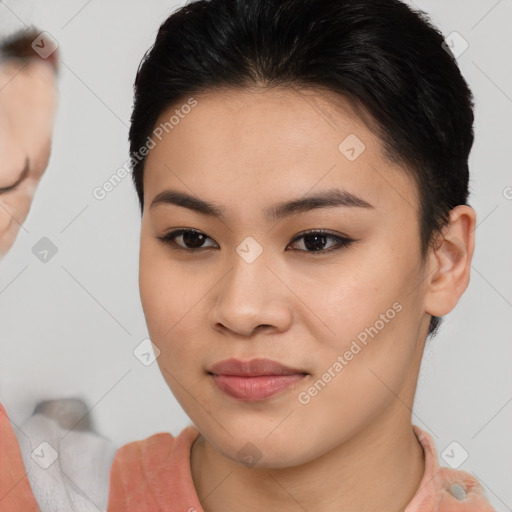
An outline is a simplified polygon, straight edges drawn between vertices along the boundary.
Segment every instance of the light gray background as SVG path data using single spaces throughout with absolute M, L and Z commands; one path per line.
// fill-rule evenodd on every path
M 100 202 L 91 193 L 125 163 L 128 153 L 127 133 L 132 100 L 132 86 L 139 61 L 154 39 L 158 26 L 180 3 L 167 1 L 81 0 L 11 1 L 0 3 L 0 29 L 5 34 L 32 22 L 59 41 L 61 53 L 60 102 L 50 165 L 38 189 L 32 209 L 10 254 L 0 267 L 0 399 L 16 423 L 24 422 L 38 400 L 78 395 L 87 399 L 99 431 L 119 444 L 167 430 L 175 435 L 190 422 L 162 380 L 156 364 L 145 368 L 132 353 L 147 333 L 138 293 L 138 253 L 140 218 L 135 194 L 129 176 Z M 512 100 L 512 30 L 512 0 L 416 0 L 415 5 L 428 12 L 446 36 L 456 30 L 470 45 L 458 62 L 476 97 L 476 141 L 471 157 L 471 204 L 479 215 L 471 283 L 455 310 L 447 316 L 439 334 L 425 350 L 412 421 L 433 435 L 440 454 L 455 439 L 470 455 L 461 468 L 475 474 L 485 486 L 491 502 L 498 511 L 512 510 L 512 373 L 509 366 L 512 360 L 512 200 L 505 197 L 504 190 L 512 185 L 510 161 Z M 45 235 L 59 247 L 56 256 L 44 265 L 32 253 L 33 245 Z

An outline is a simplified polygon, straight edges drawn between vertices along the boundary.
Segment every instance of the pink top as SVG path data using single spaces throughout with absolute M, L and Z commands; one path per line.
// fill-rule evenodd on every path
M 170 433 L 158 433 L 144 440 L 129 443 L 118 450 L 111 469 L 108 512 L 204 512 L 197 495 L 192 478 L 190 466 L 190 457 L 191 447 L 200 431 L 193 425 L 188 425 L 175 439 Z M 418 490 L 404 512 L 496 512 L 488 502 L 483 488 L 477 479 L 465 471 L 439 467 L 437 452 L 433 439 L 428 433 L 413 424 L 413 429 L 424 450 L 425 458 L 425 471 Z
M 31 489 L 17 440 L 4 407 L 0 404 L 0 512 L 38 512 L 39 508 Z

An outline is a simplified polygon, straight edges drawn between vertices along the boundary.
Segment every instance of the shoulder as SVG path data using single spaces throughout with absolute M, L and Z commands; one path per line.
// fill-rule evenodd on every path
M 465 471 L 448 467 L 440 467 L 436 445 L 431 435 L 414 424 L 413 429 L 424 450 L 425 456 L 425 472 L 417 493 L 406 512 L 414 512 L 427 509 L 434 509 L 438 512 L 451 512 L 456 510 L 462 512 L 496 512 L 490 504 L 483 487 L 476 477 Z
M 175 437 L 168 433 L 156 433 L 147 438 L 141 440 L 133 441 L 122 446 L 117 450 L 111 467 L 110 478 L 110 494 L 114 493 L 119 490 L 124 492 L 135 485 L 139 488 L 152 479 L 152 475 L 163 465 L 169 460 L 175 443 Z
M 130 466 L 137 465 L 137 463 L 142 463 L 145 459 L 150 458 L 155 462 L 164 458 L 168 455 L 169 450 L 171 450 L 175 440 L 174 436 L 169 433 L 156 433 L 147 438 L 141 440 L 133 441 L 122 446 L 116 451 L 113 467 L 119 470 L 128 465 Z
M 153 480 L 159 473 L 159 468 L 163 465 L 164 460 L 168 458 L 174 444 L 175 439 L 170 433 L 157 433 L 145 439 L 134 441 L 120 447 L 116 452 L 110 473 L 108 508 L 109 512 L 123 512 L 139 510 L 158 510 L 158 504 L 151 489 L 154 484 Z
M 181 490 L 182 486 L 189 488 L 190 494 L 189 465 L 190 449 L 199 432 L 195 426 L 190 425 L 185 428 L 175 437 L 169 433 L 156 433 L 145 439 L 128 443 L 118 449 L 111 468 L 108 507 L 108 512 L 130 512 L 140 510 L 159 510 L 159 506 L 171 495 L 176 500 L 175 489 L 169 486 L 169 482 L 181 482 L 177 485 Z
M 114 465 L 118 468 L 124 464 L 145 464 L 150 463 L 152 468 L 156 467 L 161 463 L 166 463 L 176 458 L 180 458 L 189 454 L 190 448 L 199 433 L 198 429 L 193 425 L 187 425 L 176 437 L 167 432 L 162 432 L 154 434 L 144 439 L 131 442 L 120 447 L 117 451 L 115 456 Z

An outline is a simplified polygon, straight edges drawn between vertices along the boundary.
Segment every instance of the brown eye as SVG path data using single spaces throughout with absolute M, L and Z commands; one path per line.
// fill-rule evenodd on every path
M 175 245 L 177 249 L 189 250 L 192 251 L 198 249 L 205 248 L 203 245 L 205 240 L 209 238 L 203 233 L 199 231 L 187 229 L 178 229 L 180 230 L 175 230 L 161 237 L 157 237 L 158 239 L 167 244 L 171 244 Z M 176 239 L 182 239 L 181 243 L 176 242 Z
M 304 245 L 305 249 L 294 249 L 302 252 L 315 254 L 324 254 L 347 246 L 354 242 L 355 240 L 328 232 L 320 230 L 313 230 L 301 234 L 293 239 L 292 244 L 302 240 Z M 212 248 L 203 244 L 210 237 L 199 231 L 184 228 L 172 231 L 162 236 L 157 238 L 167 245 L 171 245 L 173 249 L 192 252 L 196 252 L 200 249 Z M 327 249 L 325 247 L 329 241 L 334 241 L 335 243 L 330 245 Z
M 325 231 L 319 231 L 311 231 L 303 233 L 295 238 L 292 243 L 302 240 L 304 240 L 303 246 L 307 249 L 297 249 L 305 252 L 320 253 L 330 252 L 349 245 L 355 240 L 346 237 L 342 237 Z M 334 248 L 325 249 L 328 240 L 335 241 Z

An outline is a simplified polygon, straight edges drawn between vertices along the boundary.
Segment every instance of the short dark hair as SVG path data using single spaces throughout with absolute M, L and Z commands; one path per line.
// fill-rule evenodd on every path
M 41 31 L 35 27 L 31 26 L 18 31 L 0 41 L 0 64 L 14 60 L 22 62 L 29 62 L 33 60 L 41 60 L 46 61 L 53 66 L 54 71 L 58 73 L 58 51 L 53 52 L 50 56 L 44 59 L 34 50 L 32 44 L 41 33 Z
M 162 111 L 192 95 L 223 88 L 251 88 L 264 83 L 265 87 L 290 86 L 300 89 L 315 87 L 337 93 L 364 112 L 368 112 L 389 160 L 401 165 L 414 181 L 419 191 L 418 219 L 422 261 L 436 242 L 436 237 L 449 221 L 449 213 L 456 205 L 467 204 L 469 179 L 468 160 L 474 137 L 473 96 L 441 32 L 433 25 L 425 11 L 415 10 L 398 0 L 196 0 L 178 9 L 160 26 L 154 45 L 145 54 L 139 66 L 134 86 L 135 93 L 129 136 L 131 154 L 144 146 Z M 132 176 L 142 213 L 143 209 L 143 175 L 145 158 L 132 159 Z M 431 316 L 428 336 L 436 333 L 443 317 Z

